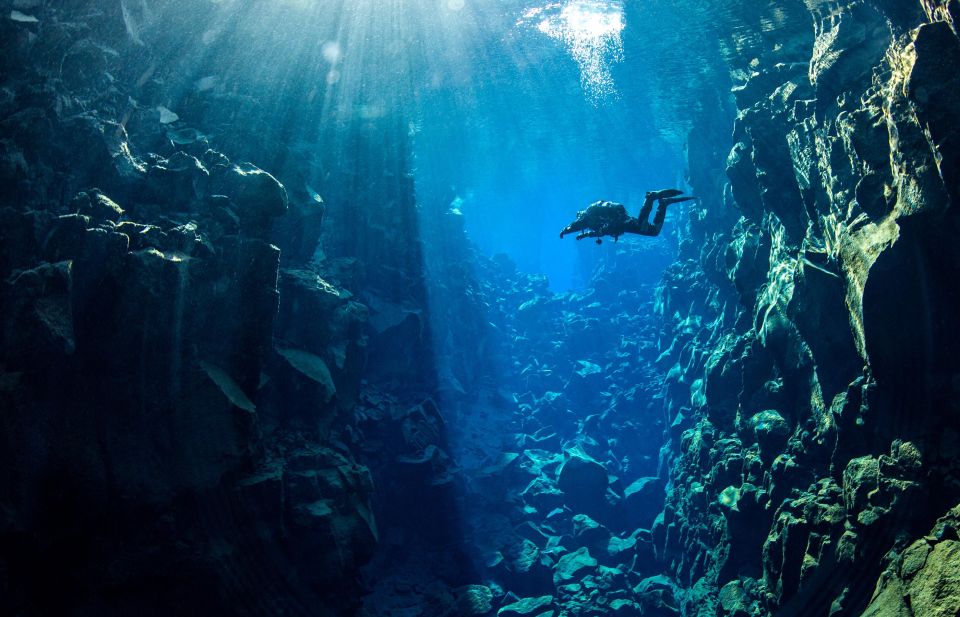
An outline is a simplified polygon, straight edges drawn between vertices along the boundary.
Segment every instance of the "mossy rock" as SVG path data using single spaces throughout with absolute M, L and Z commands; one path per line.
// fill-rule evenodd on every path
M 550 594 L 545 596 L 524 598 L 514 603 L 502 607 L 497 613 L 497 617 L 539 617 L 542 615 L 554 616 L 554 598 Z

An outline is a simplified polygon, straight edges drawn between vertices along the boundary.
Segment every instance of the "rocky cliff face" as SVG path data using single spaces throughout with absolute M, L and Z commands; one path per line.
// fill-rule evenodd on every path
M 718 27 L 727 56 L 735 105 L 732 148 L 725 160 L 708 146 L 721 138 L 725 123 L 704 115 L 690 136 L 690 182 L 705 199 L 690 224 L 692 235 L 660 287 L 658 306 L 663 319 L 661 368 L 665 369 L 672 466 L 666 507 L 652 529 L 660 561 L 686 591 L 686 614 L 948 615 L 959 609 L 954 508 L 960 500 L 956 458 L 960 444 L 957 401 L 957 273 L 957 104 L 960 86 L 954 66 L 960 57 L 956 3 L 822 2 L 738 5 Z
M 352 612 L 359 603 L 358 568 L 372 556 L 379 532 L 372 511 L 373 477 L 360 460 L 356 416 L 366 344 L 391 328 L 368 329 L 368 324 L 407 298 L 382 288 L 382 310 L 372 312 L 343 286 L 356 281 L 356 264 L 348 252 L 334 253 L 323 268 L 314 258 L 325 206 L 309 186 L 312 158 L 280 165 L 289 143 L 262 119 L 276 115 L 276 99 L 249 96 L 261 87 L 241 68 L 201 77 L 167 60 L 171 46 L 193 44 L 219 6 L 208 2 L 186 17 L 179 4 L 5 2 L 0 27 L 0 304 L 0 468 L 0 613 L 15 615 L 88 614 L 292 614 L 309 605 L 312 614 Z M 410 187 L 368 181 L 373 200 L 394 189 L 410 203 Z M 372 279 L 393 281 L 392 260 L 383 258 L 366 275 Z M 213 57 L 243 57 L 235 45 L 223 40 Z M 399 234 L 393 247 L 380 242 L 378 251 L 404 253 L 409 239 Z M 276 176 L 247 160 L 277 166 Z M 415 280 L 404 291 L 416 299 Z M 422 343 L 414 330 L 411 349 Z

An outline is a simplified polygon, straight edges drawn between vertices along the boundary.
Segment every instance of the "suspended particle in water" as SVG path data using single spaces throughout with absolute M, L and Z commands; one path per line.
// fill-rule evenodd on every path
M 321 48 L 321 53 L 325 61 L 330 64 L 333 65 L 338 63 L 341 57 L 342 53 L 340 45 L 335 41 L 326 41 Z

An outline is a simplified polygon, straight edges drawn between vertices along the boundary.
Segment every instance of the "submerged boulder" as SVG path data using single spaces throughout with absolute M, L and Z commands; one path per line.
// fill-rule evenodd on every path
M 288 197 L 284 186 L 271 174 L 249 163 L 242 163 L 234 165 L 215 167 L 212 171 L 213 176 L 210 189 L 212 193 L 224 195 L 235 205 L 242 227 L 247 234 L 254 236 L 262 235 L 264 231 L 261 227 L 269 225 L 270 219 L 284 215 L 288 207 Z
M 587 547 L 581 547 L 575 551 L 562 556 L 555 566 L 553 576 L 554 584 L 558 587 L 577 582 L 586 575 L 595 571 L 598 566 L 598 560 L 592 557 Z
M 574 516 L 572 521 L 573 525 L 574 538 L 579 545 L 599 551 L 605 549 L 608 545 L 612 535 L 608 529 L 585 514 L 579 514 Z
M 776 455 L 780 453 L 786 444 L 791 432 L 790 426 L 779 412 L 771 409 L 760 412 L 751 417 L 749 424 L 753 430 L 759 446 L 761 456 L 767 461 L 771 461 Z
M 497 617 L 542 617 L 547 616 L 552 617 L 556 614 L 554 609 L 555 605 L 553 596 L 548 595 L 538 597 L 524 598 L 516 602 L 507 605 L 501 608 L 497 613 Z
M 593 515 L 599 511 L 605 510 L 607 506 L 606 495 L 609 483 L 607 472 L 603 466 L 595 460 L 582 453 L 572 453 L 563 464 L 559 471 L 557 485 L 564 494 L 566 503 L 576 510 Z
M 679 616 L 680 612 L 676 598 L 676 587 L 672 581 L 663 575 L 659 575 L 644 579 L 634 587 L 634 592 L 638 597 L 643 609 L 643 615 L 650 615 L 658 617 L 672 617 Z
M 11 368 L 34 367 L 45 371 L 52 361 L 74 353 L 76 346 L 70 292 L 73 280 L 70 262 L 60 262 L 55 264 L 44 264 L 32 269 L 18 272 L 0 285 L 0 304 L 6 319 L 0 334 L 0 358 Z
M 455 606 L 456 614 L 465 617 L 482 617 L 489 614 L 492 610 L 493 591 L 489 587 L 482 585 L 472 584 L 456 590 L 456 599 Z
M 74 199 L 71 204 L 71 208 L 77 214 L 90 217 L 92 220 L 100 222 L 107 221 L 117 222 L 124 215 L 124 210 L 114 201 L 99 191 L 95 189 L 88 192 L 80 192 Z
M 629 524 L 634 527 L 650 528 L 658 513 L 662 510 L 665 496 L 663 479 L 655 477 L 644 477 L 636 480 L 624 489 L 623 494 L 624 498 L 620 503 L 620 507 Z
M 889 615 L 921 615 L 933 617 L 946 617 L 960 614 L 960 510 L 959 504 L 939 520 L 930 534 L 917 540 L 899 554 L 891 553 L 893 562 L 881 577 L 869 605 L 862 617 L 885 617 Z
M 615 617 L 640 617 L 644 614 L 641 606 L 636 602 L 632 600 L 623 598 L 617 598 L 609 602 L 609 614 Z
M 549 478 L 542 476 L 537 476 L 532 480 L 522 492 L 522 496 L 525 502 L 529 505 L 545 512 L 548 512 L 562 505 L 564 500 L 564 495 Z

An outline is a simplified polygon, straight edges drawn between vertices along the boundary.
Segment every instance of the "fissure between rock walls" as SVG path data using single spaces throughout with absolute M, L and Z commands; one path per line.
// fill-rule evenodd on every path
M 960 191 L 958 2 L 808 1 L 725 3 L 704 30 L 719 41 L 717 57 L 700 59 L 709 72 L 688 139 L 688 182 L 700 199 L 680 233 L 679 255 L 654 292 L 635 273 L 650 244 L 622 248 L 597 270 L 584 293 L 552 294 L 543 278 L 519 273 L 507 259 L 477 256 L 447 204 L 416 204 L 402 92 L 383 117 L 353 122 L 316 118 L 312 85 L 245 73 L 255 56 L 291 41 L 236 36 L 209 53 L 226 64 L 225 87 L 204 88 L 171 102 L 191 72 L 162 62 L 178 46 L 197 46 L 222 3 L 210 3 L 198 18 L 162 1 L 131 39 L 130 5 L 27 3 L 35 20 L 3 19 L 0 65 L 0 316 L 0 580 L 0 612 L 19 615 L 229 614 L 262 615 L 422 615 L 798 615 L 945 616 L 960 613 L 960 369 L 958 216 L 953 204 Z

